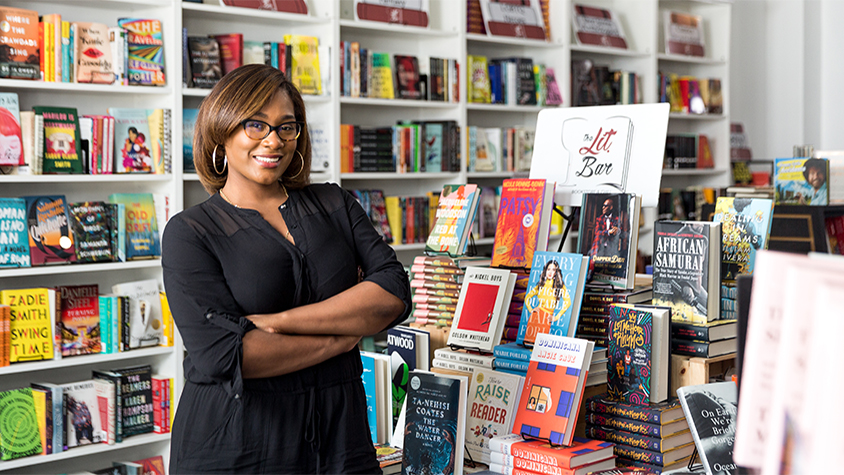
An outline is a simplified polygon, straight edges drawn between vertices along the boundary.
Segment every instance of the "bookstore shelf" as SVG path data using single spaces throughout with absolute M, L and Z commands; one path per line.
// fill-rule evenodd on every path
M 121 443 L 110 445 L 102 443 L 76 447 L 56 454 L 32 456 L 13 460 L 0 462 L 0 472 L 36 466 L 59 461 L 91 456 L 97 454 L 126 448 L 133 447 L 160 442 L 166 442 L 170 440 L 170 434 L 160 434 L 148 433 L 125 438 Z
M 572 45 L 570 49 L 572 53 L 578 53 L 593 54 L 616 57 L 639 58 L 647 58 L 651 56 L 651 53 L 647 52 L 641 52 L 634 50 L 609 47 L 586 45 Z
M 170 182 L 174 177 L 170 174 L 100 174 L 96 175 L 86 174 L 50 174 L 48 175 L 0 175 L 0 183 L 97 183 L 120 182 Z
M 12 364 L 12 365 L 0 368 L 0 377 L 6 376 L 11 374 L 30 373 L 41 371 L 83 366 L 97 365 L 101 365 L 113 362 L 147 358 L 152 356 L 169 355 L 174 352 L 174 347 L 153 347 L 142 349 L 110 354 L 100 354 L 84 355 L 69 357 L 65 357 L 59 360 L 52 360 L 41 362 L 29 362 Z
M 182 88 L 182 95 L 188 97 L 207 97 L 213 89 L 193 88 Z M 302 95 L 303 99 L 305 103 L 330 103 L 332 100 L 330 95 L 324 94 L 322 95 Z
M 425 249 L 426 243 L 422 242 L 420 243 L 398 244 L 391 245 L 395 251 L 420 251 Z
M 182 2 L 181 6 L 184 13 L 190 12 L 191 19 L 208 19 L 217 20 L 222 17 L 276 24 L 280 22 L 288 22 L 300 24 L 327 24 L 331 23 L 331 18 L 312 15 L 308 15 L 289 13 L 238 7 L 206 4 L 201 4 L 186 2 Z
M 162 87 L 127 86 L 119 85 L 108 85 L 54 82 L 47 82 L 26 80 L 6 79 L 0 79 L 0 88 L 4 89 L 27 90 L 47 90 L 52 92 L 75 93 L 73 92 L 84 93 L 131 94 L 154 95 L 172 95 L 172 87 L 169 85 Z
M 404 107 L 436 109 L 455 109 L 459 107 L 459 103 L 455 102 L 445 102 L 417 100 L 399 99 L 382 99 L 368 98 L 340 97 L 340 103 L 344 105 L 356 105 L 375 106 Z
M 178 0 L 92 0 L 63 0 L 63 3 L 72 5 L 77 4 L 89 7 L 112 9 L 124 11 L 128 8 L 169 7 L 174 5 Z M 39 2 L 40 3 L 50 4 L 55 2 L 45 1 Z M 32 6 L 37 8 L 35 5 Z
M 59 265 L 57 266 L 41 266 L 25 268 L 7 268 L 0 271 L 0 279 L 11 278 L 18 278 L 34 276 L 49 276 L 88 273 L 138 269 L 160 268 L 160 259 L 147 259 L 124 262 L 92 263 Z
M 199 182 L 199 178 L 198 174 L 194 173 L 186 173 L 184 174 L 183 175 L 183 179 L 184 181 L 195 182 Z
M 459 173 L 455 172 L 447 172 L 431 173 L 421 172 L 403 173 L 381 172 L 356 172 L 354 173 L 341 173 L 341 179 L 348 180 L 413 180 L 422 179 L 441 180 L 446 179 L 455 180 L 459 179 Z
M 670 113 L 669 116 L 670 119 L 685 120 L 693 120 L 712 121 L 723 120 L 727 118 L 727 116 L 723 114 L 698 114 L 676 113 Z
M 663 176 L 678 176 L 695 175 L 700 176 L 715 175 L 719 175 L 727 172 L 728 170 L 719 168 L 701 169 L 693 169 L 663 169 L 662 172 Z
M 478 103 L 467 103 L 467 110 L 474 111 L 506 112 L 527 113 L 537 113 L 541 110 L 547 108 L 554 108 L 557 106 L 543 106 L 521 105 L 490 104 Z
M 430 37 L 457 37 L 460 32 L 418 27 L 406 25 L 390 24 L 372 21 L 359 21 L 348 19 L 340 19 L 339 26 L 345 31 L 353 31 L 357 30 L 374 32 L 381 36 L 399 36 Z
M 726 65 L 727 63 L 726 59 L 721 59 L 702 57 L 678 55 L 674 54 L 659 53 L 656 58 L 660 61 L 680 63 L 684 63 L 706 65 Z
M 481 179 L 488 178 L 492 179 L 499 178 L 512 178 L 517 176 L 521 174 L 525 174 L 528 172 L 508 172 L 467 172 L 467 178 Z
M 562 40 L 558 39 L 556 43 L 546 41 L 521 38 L 501 37 L 490 36 L 472 33 L 469 33 L 465 36 L 468 42 L 495 44 L 502 44 L 528 47 L 533 48 L 557 48 L 563 44 Z

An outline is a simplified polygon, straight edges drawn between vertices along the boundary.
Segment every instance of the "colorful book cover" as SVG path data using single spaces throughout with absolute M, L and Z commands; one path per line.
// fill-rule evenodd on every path
M 6 78 L 36 80 L 41 79 L 41 71 L 44 69 L 39 67 L 40 56 L 39 51 L 44 42 L 40 40 L 38 11 L 1 6 L 0 11 L 0 24 L 4 25 L 3 34 L 0 38 L 0 43 L 5 51 L 4 57 L 0 63 L 0 77 Z
M 546 105 L 563 105 L 563 99 L 557 82 L 554 68 L 546 67 L 545 73 L 546 75 L 546 85 L 547 89 L 546 98 Z
M 519 360 L 522 361 L 529 362 L 532 351 L 531 349 L 519 344 L 515 342 L 497 345 L 493 348 L 493 353 L 496 358 Z
M 160 238 L 152 193 L 117 193 L 109 196 L 109 202 L 125 205 L 125 232 L 126 236 L 125 247 L 127 260 L 160 256 Z
M 21 127 L 19 100 L 17 93 L 0 93 L 0 166 L 14 166 L 26 164 L 23 152 L 23 141 Z M 0 45 L 4 42 L 0 39 Z M 2 10 L 0 10 L 0 15 L 2 15 Z
M 8 460 L 40 454 L 42 450 L 41 438 L 31 388 L 19 388 L 0 392 L 0 459 Z
M 737 415 L 737 385 L 732 381 L 680 387 L 677 393 L 691 431 L 702 463 L 708 475 L 735 475 L 742 473 L 734 462 L 732 457 Z
M 29 288 L 24 289 L 0 291 L 0 304 L 11 306 L 10 345 L 10 363 L 53 359 L 55 355 L 55 317 L 56 304 L 54 291 L 46 288 Z
M 391 60 L 390 54 L 373 52 L 371 59 L 371 65 L 369 91 L 369 97 L 374 98 L 391 99 L 395 98 Z
M 775 204 L 788 204 L 818 206 L 824 206 L 829 204 L 829 188 L 828 184 L 829 170 L 829 160 L 824 158 L 777 158 L 774 162 L 774 168 Z
M 107 442 L 107 436 L 106 427 L 101 420 L 95 385 L 93 380 L 62 384 L 67 415 L 65 423 L 67 428 L 67 434 L 66 446 L 70 448 L 85 445 Z
M 447 474 L 462 475 L 466 413 L 466 398 L 468 382 L 466 376 L 438 375 L 418 370 L 410 373 L 403 446 L 402 475 Z
M 26 205 L 25 200 L 20 198 L 0 198 L 0 268 L 7 267 L 31 267 L 29 239 L 27 232 Z
M 612 318 L 609 325 L 608 339 L 609 375 L 607 385 L 610 398 L 619 401 L 635 404 L 648 404 L 650 399 L 651 377 L 651 353 L 653 326 L 653 315 L 649 312 L 629 308 L 613 306 L 610 314 Z
M 77 262 L 109 262 L 117 260 L 118 229 L 117 204 L 99 201 L 68 203 L 68 209 L 71 231 L 74 239 Z
M 190 36 L 187 38 L 188 44 L 188 51 L 190 56 L 191 76 L 192 87 L 199 88 L 212 89 L 223 76 L 223 70 L 220 55 L 220 48 L 219 44 L 215 38 L 206 36 Z
M 183 149 L 184 173 L 194 173 L 196 172 L 193 160 L 193 146 L 194 132 L 196 121 L 198 114 L 198 109 L 183 109 Z
M 438 202 L 436 213 L 436 221 L 426 242 L 426 251 L 446 253 L 450 255 L 462 255 L 468 242 L 468 237 L 479 201 L 480 190 L 476 184 L 449 184 L 444 186 Z
M 537 248 L 537 242 L 539 238 L 540 223 L 544 206 L 552 206 L 552 203 L 544 203 L 546 181 L 541 179 L 508 179 L 503 182 L 492 257 L 492 267 L 509 267 L 524 268 L 530 266 L 533 261 L 533 255 Z
M 516 343 L 532 345 L 539 333 L 548 333 L 556 335 L 573 337 L 579 317 L 584 286 L 586 269 L 589 263 L 589 257 L 578 254 L 537 251 L 534 254 L 522 311 Z
M 153 169 L 152 144 L 152 137 L 150 132 L 149 115 L 147 109 L 124 108 L 109 108 L 107 113 L 115 118 L 114 130 L 115 135 L 114 146 L 114 154 L 116 166 L 115 173 L 151 173 Z
M 99 292 L 97 284 L 86 284 L 84 285 L 76 285 L 60 286 L 56 288 L 57 296 L 60 300 L 60 313 L 59 327 L 61 331 L 61 350 L 63 356 L 71 356 L 101 353 L 101 343 L 99 303 Z
M 120 283 L 112 286 L 112 293 L 129 297 L 130 303 L 128 326 L 129 342 L 127 350 L 143 347 L 160 345 L 163 340 L 163 319 L 158 284 L 157 280 L 150 279 L 138 281 Z
M 664 424 L 657 424 L 628 419 L 599 413 L 586 412 L 586 423 L 594 425 L 616 429 L 657 438 L 663 438 L 675 434 L 684 430 L 688 430 L 689 426 L 685 420 L 680 420 Z
M 57 384 L 33 382 L 30 386 L 35 390 L 42 390 L 50 394 L 46 397 L 48 402 L 47 406 L 52 412 L 51 416 L 47 416 L 52 426 L 52 430 L 47 429 L 48 433 L 52 435 L 52 445 L 50 453 L 61 453 L 64 449 L 64 442 L 65 438 L 63 408 L 63 390 L 61 386 Z
M 754 198 L 719 197 L 716 202 L 715 211 L 713 221 L 721 223 L 722 242 L 721 255 L 721 280 L 727 282 L 735 282 L 736 275 L 749 275 L 753 273 L 755 258 L 758 251 L 767 248 L 771 227 L 774 202 L 770 199 Z
M 578 249 L 580 253 L 591 257 L 589 277 L 589 281 L 609 284 L 614 287 L 627 288 L 635 271 L 639 224 L 638 220 L 640 201 L 635 195 L 626 193 L 616 194 L 602 194 L 584 193 L 582 199 L 578 240 Z
M 702 324 L 719 319 L 720 273 L 720 244 L 721 240 L 720 223 L 689 221 L 659 221 L 654 224 L 655 236 L 653 262 L 653 305 L 671 307 L 671 317 L 673 321 Z
M 71 231 L 66 205 L 66 201 L 64 195 L 53 195 L 51 196 L 24 196 L 27 213 L 27 225 L 29 233 L 29 242 L 31 265 L 34 266 L 71 263 L 76 261 L 75 245 Z
M 585 435 L 590 438 L 612 442 L 616 444 L 662 453 L 677 447 L 688 445 L 693 443 L 693 439 L 689 431 L 685 431 L 674 435 L 669 439 L 658 438 L 604 427 L 587 424 L 585 430 Z
M 468 98 L 471 103 L 491 103 L 491 89 L 486 56 L 474 55 L 468 55 L 467 58 L 469 74 L 469 81 L 467 81 L 467 86 L 469 90 Z
M 509 457 L 514 461 L 518 459 L 544 465 L 551 468 L 553 474 L 569 473 L 568 470 L 577 469 L 601 460 L 612 459 L 614 444 L 608 442 L 577 437 L 573 438 L 569 446 L 563 446 L 552 444 L 542 440 L 526 440 L 517 433 L 494 437 L 490 442 L 490 446 L 493 451 Z M 529 467 L 525 467 L 529 471 L 533 471 Z
M 524 382 L 524 377 L 481 368 L 475 370 L 472 376 L 469 391 L 467 428 L 466 433 L 466 450 L 474 461 L 488 464 L 490 453 L 489 441 L 492 437 L 511 433 L 515 414 L 519 401 Z
M 120 18 L 117 24 L 126 31 L 126 39 L 128 55 L 128 66 L 127 75 L 129 85 L 152 86 L 166 86 L 165 76 L 164 47 L 161 22 L 155 19 Z
M 656 424 L 663 424 L 683 418 L 683 412 L 678 400 L 674 399 L 646 405 L 625 403 L 610 399 L 609 395 L 605 393 L 587 398 L 585 405 L 587 410 L 593 413 L 605 414 L 611 416 Z
M 571 445 L 578 412 L 581 403 L 583 387 L 591 360 L 594 343 L 589 341 L 547 334 L 539 334 L 536 339 L 524 385 L 520 404 L 516 414 L 513 432 L 520 435 L 545 440 L 557 445 Z
M 668 467 L 677 462 L 686 459 L 691 456 L 695 448 L 693 443 L 689 443 L 684 446 L 673 449 L 664 453 L 638 447 L 634 447 L 623 444 L 619 444 L 615 446 L 614 451 L 615 455 L 621 458 L 655 466 Z
M 396 98 L 401 99 L 418 100 L 423 99 L 422 92 L 419 87 L 419 69 L 418 60 L 415 56 L 399 55 L 394 55 L 394 59 L 396 67 Z
M 319 45 L 319 39 L 313 36 L 295 35 L 284 35 L 284 42 L 291 51 L 291 66 L 290 77 L 301 93 L 311 95 L 318 95 L 322 94 L 322 84 L 318 53 Z
M 501 336 L 506 318 L 506 310 L 509 306 L 515 283 L 515 275 L 508 270 L 469 266 L 466 270 L 464 281 L 460 288 L 458 303 L 447 344 L 462 347 L 478 349 L 482 351 L 491 352 L 494 346 L 500 343 Z
M 157 455 L 133 462 L 142 465 L 141 473 L 144 475 L 166 475 L 166 472 L 163 458 L 161 455 Z
M 43 117 L 43 173 L 83 173 L 83 166 L 79 136 L 79 122 L 76 108 L 37 106 L 33 108 L 36 115 Z

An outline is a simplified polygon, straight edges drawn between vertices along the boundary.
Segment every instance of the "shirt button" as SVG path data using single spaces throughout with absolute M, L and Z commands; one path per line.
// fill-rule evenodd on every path
M 239 394 L 235 394 L 234 398 L 236 399 L 240 399 L 240 395 Z

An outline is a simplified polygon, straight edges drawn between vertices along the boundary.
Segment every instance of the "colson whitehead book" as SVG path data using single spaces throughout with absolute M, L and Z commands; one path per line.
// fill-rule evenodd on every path
M 458 185 L 445 185 L 440 196 L 436 212 L 436 221 L 426 243 L 426 250 L 453 255 L 462 255 L 465 251 L 468 238 L 479 202 L 481 190 L 474 184 Z
M 539 334 L 532 352 L 531 358 L 514 424 L 513 432 L 522 435 L 547 440 L 556 445 L 571 445 L 578 412 L 582 398 L 584 383 L 587 376 L 594 344 L 590 341 L 546 334 Z
M 506 319 L 506 310 L 509 306 L 515 284 L 516 276 L 508 270 L 474 267 L 467 268 L 463 284 L 461 285 L 458 303 L 447 344 L 476 349 L 487 352 L 492 352 L 495 345 L 499 344 Z
M 543 333 L 573 337 L 577 326 L 587 269 L 590 257 L 578 254 L 537 251 L 534 254 L 516 342 L 520 344 L 533 344 L 538 334 Z
M 546 249 L 550 225 L 550 219 L 553 206 L 554 183 L 539 179 L 507 179 L 503 183 L 492 256 L 492 267 L 504 267 L 525 268 L 532 265 L 534 251 Z
M 767 248 L 772 221 L 773 207 L 774 203 L 771 199 L 751 198 L 719 197 L 716 202 L 715 213 L 713 220 L 721 223 L 722 244 L 721 253 L 721 280 L 730 283 L 735 282 L 736 275 L 753 274 L 755 257 L 757 252 Z
M 75 245 L 70 228 L 65 199 L 64 195 L 53 195 L 49 196 L 23 196 L 26 203 L 27 221 L 31 262 L 33 266 L 71 263 L 76 261 Z
M 466 433 L 466 449 L 474 461 L 488 464 L 490 455 L 489 441 L 493 437 L 511 433 L 516 410 L 518 406 L 524 382 L 523 376 L 479 368 L 473 373 L 469 391 L 467 428 Z

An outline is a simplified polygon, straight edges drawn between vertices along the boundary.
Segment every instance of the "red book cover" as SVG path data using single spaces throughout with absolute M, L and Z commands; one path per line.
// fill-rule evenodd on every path
M 134 462 L 142 465 L 143 466 L 141 475 L 166 475 L 163 457 L 160 455 L 159 455 L 135 461 Z
M 52 264 L 63 264 L 75 262 L 76 258 L 75 246 L 69 223 L 65 198 L 62 194 L 52 196 L 30 196 L 24 197 L 26 204 L 26 211 L 29 233 L 29 241 L 31 265 L 36 266 Z
M 220 47 L 220 51 L 221 63 L 224 75 L 243 65 L 243 35 L 238 33 L 231 33 L 233 34 L 215 35 L 214 37 L 217 41 Z
M 368 3 L 362 0 L 358 0 L 355 10 L 358 20 L 365 20 L 408 25 L 422 27 L 427 27 L 429 22 L 428 13 L 422 9 L 403 8 L 400 4 L 405 4 L 405 6 L 414 2 L 390 2 L 396 5 L 381 5 L 374 3 Z M 387 2 L 378 2 L 381 3 L 389 3 Z
M 492 313 L 494 308 L 499 286 L 492 284 L 468 283 L 464 298 L 465 302 L 459 321 L 459 329 L 483 332 L 487 331 L 492 317 Z
M 307 3 L 303 0 L 222 0 L 223 5 L 264 10 L 292 13 L 308 15 Z
M 101 338 L 99 324 L 99 313 L 98 284 L 92 284 L 80 285 L 57 286 L 57 296 L 61 299 L 60 312 L 61 345 L 62 356 L 70 356 L 101 353 Z
M 492 257 L 492 267 L 530 267 L 537 243 L 546 184 L 545 180 L 517 179 L 504 180 L 500 203 Z
M 524 440 L 516 434 L 512 434 L 494 438 L 490 440 L 490 450 L 525 461 L 530 461 L 552 467 L 556 467 L 560 469 L 569 469 L 576 468 L 602 460 L 613 457 L 614 443 L 577 437 L 572 440 L 570 446 L 552 445 L 540 440 Z

